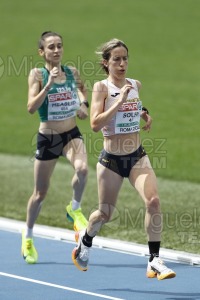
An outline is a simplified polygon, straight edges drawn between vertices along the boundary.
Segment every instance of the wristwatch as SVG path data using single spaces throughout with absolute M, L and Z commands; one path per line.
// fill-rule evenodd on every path
M 142 110 L 147 112 L 148 115 L 149 113 L 149 112 L 147 108 L 146 107 L 142 107 Z
M 81 102 L 80 105 L 84 104 L 88 109 L 89 107 L 89 102 L 86 100 L 85 100 Z

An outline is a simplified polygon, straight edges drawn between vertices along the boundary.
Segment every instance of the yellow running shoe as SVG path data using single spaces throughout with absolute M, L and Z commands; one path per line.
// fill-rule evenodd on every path
M 35 264 L 37 262 L 38 258 L 38 254 L 35 248 L 33 243 L 33 239 L 25 237 L 25 233 L 23 230 L 22 235 L 22 241 L 21 252 L 24 259 L 28 264 Z
M 72 210 L 72 202 L 70 202 L 70 204 L 66 207 L 67 215 L 66 213 L 67 218 L 70 222 L 74 222 L 74 230 L 76 231 L 80 231 L 86 228 L 88 224 L 88 222 L 82 212 L 81 208 L 80 208 L 76 210 Z

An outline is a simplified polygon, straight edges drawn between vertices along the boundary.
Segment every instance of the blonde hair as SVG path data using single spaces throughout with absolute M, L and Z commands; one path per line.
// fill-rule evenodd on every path
M 127 51 L 128 54 L 128 48 L 124 42 L 123 41 L 116 38 L 114 38 L 109 41 L 101 45 L 95 53 L 99 56 L 100 56 L 100 64 L 103 70 L 108 74 L 109 74 L 108 68 L 104 65 L 103 60 L 109 60 L 110 56 L 111 56 L 111 52 L 114 48 L 119 47 L 124 47 Z

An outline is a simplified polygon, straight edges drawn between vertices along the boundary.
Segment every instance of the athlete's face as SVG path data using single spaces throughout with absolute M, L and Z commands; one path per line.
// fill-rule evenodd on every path
M 44 42 L 44 49 L 39 49 L 39 54 L 44 57 L 44 58 L 48 63 L 57 64 L 62 60 L 63 48 L 62 41 L 60 37 L 56 36 L 50 36 L 46 38 Z
M 120 76 L 124 75 L 125 76 L 127 70 L 128 64 L 128 54 L 126 48 L 125 48 L 122 46 L 121 46 L 113 49 L 110 54 L 112 54 L 111 55 L 108 61 L 105 62 L 105 65 L 108 67 L 109 75 L 118 75 L 116 76 L 122 75 Z

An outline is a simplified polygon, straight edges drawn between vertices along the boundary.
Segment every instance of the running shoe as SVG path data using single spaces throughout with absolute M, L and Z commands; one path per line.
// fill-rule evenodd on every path
M 75 265 L 79 270 L 83 271 L 87 271 L 88 267 L 89 257 L 89 253 L 90 247 L 85 246 L 82 241 L 82 238 L 85 232 L 84 230 L 80 232 L 76 232 L 76 236 L 75 239 L 79 238 L 78 239 L 78 245 L 73 249 L 72 254 L 72 260 Z
M 146 274 L 148 278 L 153 278 L 157 276 L 157 279 L 160 280 L 168 279 L 173 278 L 177 275 L 176 274 L 173 270 L 169 269 L 159 257 L 154 257 L 152 261 L 150 262 L 148 262 L 147 270 L 147 274 Z
M 82 212 L 81 208 L 80 208 L 76 210 L 72 210 L 72 202 L 70 202 L 70 204 L 66 207 L 67 215 L 66 213 L 67 218 L 70 222 L 74 222 L 74 230 L 76 231 L 80 231 L 86 228 L 88 224 L 88 222 Z
M 34 246 L 33 239 L 25 237 L 25 233 L 23 230 L 22 235 L 22 241 L 21 252 L 24 259 L 28 264 L 35 264 L 37 262 L 38 258 L 38 254 Z
M 149 278 L 156 278 L 157 276 L 157 272 L 154 271 L 150 265 L 150 262 L 148 261 L 147 269 L 146 276 Z

